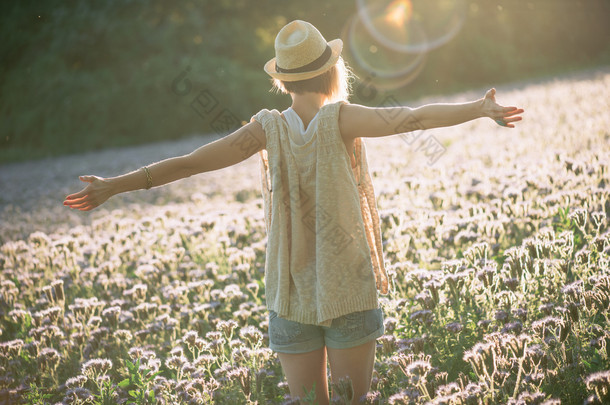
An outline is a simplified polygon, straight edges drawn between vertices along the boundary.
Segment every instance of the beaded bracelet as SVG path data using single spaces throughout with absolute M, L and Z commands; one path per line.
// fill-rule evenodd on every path
M 152 186 L 152 178 L 149 170 L 147 166 L 142 167 L 146 175 L 147 180 L 146 189 L 150 189 Z

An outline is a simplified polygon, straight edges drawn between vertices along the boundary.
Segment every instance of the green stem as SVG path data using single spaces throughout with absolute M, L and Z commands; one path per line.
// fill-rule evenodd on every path
M 527 341 L 524 345 L 524 347 L 523 351 L 524 355 L 519 361 L 519 368 L 516 381 L 515 388 L 513 392 L 513 398 L 516 398 L 519 388 L 521 380 L 521 378 L 523 370 L 523 362 L 524 360 L 527 347 Z

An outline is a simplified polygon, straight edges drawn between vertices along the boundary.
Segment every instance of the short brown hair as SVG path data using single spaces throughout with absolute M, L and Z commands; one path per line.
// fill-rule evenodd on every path
M 347 100 L 351 91 L 351 83 L 353 75 L 351 71 L 344 61 L 340 56 L 336 63 L 327 71 L 318 76 L 309 79 L 297 81 L 282 81 L 278 79 L 272 79 L 273 86 L 272 91 L 288 94 L 290 93 L 301 94 L 308 92 L 318 93 L 326 95 L 332 101 Z

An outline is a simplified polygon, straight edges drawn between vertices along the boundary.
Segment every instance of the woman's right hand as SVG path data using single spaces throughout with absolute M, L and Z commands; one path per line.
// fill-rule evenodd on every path
M 63 204 L 71 208 L 86 211 L 92 210 L 102 204 L 114 194 L 111 185 L 106 179 L 96 176 L 79 176 L 80 180 L 88 184 L 84 189 L 79 192 L 67 196 Z
M 514 128 L 513 122 L 522 120 L 522 117 L 516 115 L 524 112 L 524 110 L 516 107 L 504 107 L 498 104 L 497 103 L 495 97 L 496 90 L 493 88 L 488 90 L 482 100 L 483 102 L 482 107 L 483 115 L 492 119 L 499 125 L 510 128 Z

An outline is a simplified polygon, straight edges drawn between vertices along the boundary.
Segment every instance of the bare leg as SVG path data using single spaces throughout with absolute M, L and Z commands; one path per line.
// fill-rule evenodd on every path
M 332 381 L 336 383 L 342 378 L 348 377 L 351 379 L 354 392 L 352 404 L 358 404 L 361 396 L 366 394 L 370 388 L 375 359 L 376 340 L 373 340 L 362 345 L 347 349 L 327 349 L 331 371 Z
M 326 346 L 311 352 L 300 354 L 295 354 L 277 353 L 289 386 L 291 396 L 303 398 L 312 388 L 315 382 L 316 403 L 320 405 L 325 405 L 329 404 L 328 386 L 326 360 Z

